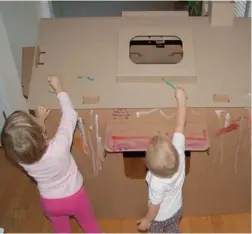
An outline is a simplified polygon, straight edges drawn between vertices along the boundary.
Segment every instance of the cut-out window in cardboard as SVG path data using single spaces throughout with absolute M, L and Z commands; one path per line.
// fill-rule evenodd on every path
M 176 85 L 183 83 L 193 83 L 197 82 L 196 70 L 194 60 L 194 43 L 193 30 L 189 28 L 179 27 L 137 27 L 131 28 L 123 27 L 119 30 L 118 39 L 117 72 L 116 79 L 117 82 L 130 83 L 155 83 L 162 82 L 165 78 Z M 149 46 L 148 42 L 153 45 Z
M 131 61 L 136 64 L 177 64 L 182 60 L 183 56 L 183 45 L 182 41 L 179 37 L 175 36 L 167 36 L 161 35 L 163 36 L 137 36 L 131 39 L 129 47 L 129 56 Z

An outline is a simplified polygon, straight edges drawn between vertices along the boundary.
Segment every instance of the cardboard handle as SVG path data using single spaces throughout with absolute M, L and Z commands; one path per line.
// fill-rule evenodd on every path
M 41 54 L 45 54 L 47 52 L 44 52 L 40 51 L 40 47 L 38 46 L 36 47 L 35 56 L 35 64 L 36 68 L 39 66 L 44 65 L 44 62 L 40 62 L 40 56 Z
M 225 103 L 230 102 L 229 96 L 225 94 L 214 94 L 213 97 L 213 101 L 216 102 L 221 103 Z

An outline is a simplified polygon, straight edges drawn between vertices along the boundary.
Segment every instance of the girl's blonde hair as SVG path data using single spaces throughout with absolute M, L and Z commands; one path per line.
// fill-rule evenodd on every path
M 1 143 L 4 150 L 7 156 L 9 156 L 15 160 L 19 163 L 28 164 L 32 164 L 40 160 L 46 150 L 47 146 L 47 141 L 45 137 L 43 129 L 37 122 L 34 117 L 23 111 L 15 111 L 6 119 L 1 135 Z
M 146 165 L 149 170 L 154 174 L 159 177 L 166 178 L 170 178 L 178 171 L 179 165 L 179 155 L 176 149 L 173 145 L 169 140 L 169 139 L 166 135 L 160 134 L 158 135 L 153 137 L 147 150 L 146 155 Z

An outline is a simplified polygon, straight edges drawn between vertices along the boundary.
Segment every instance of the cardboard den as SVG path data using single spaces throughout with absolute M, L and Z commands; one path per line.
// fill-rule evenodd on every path
M 61 115 L 55 93 L 48 87 L 47 74 L 57 74 L 62 78 L 63 84 L 82 120 L 75 133 L 72 151 L 78 166 L 84 177 L 84 184 L 94 208 L 97 218 L 121 218 L 130 219 L 141 218 L 147 210 L 147 187 L 144 179 L 146 172 L 143 159 L 150 138 L 159 132 L 172 136 L 176 112 L 176 103 L 173 90 L 164 82 L 163 78 L 183 87 L 187 93 L 188 118 L 186 130 L 187 174 L 183 189 L 184 215 L 207 215 L 248 212 L 250 208 L 250 128 L 251 124 L 250 107 L 250 18 L 234 19 L 227 13 L 224 24 L 218 16 L 219 4 L 212 8 L 211 20 L 207 17 L 188 17 L 183 14 L 146 13 L 141 15 L 124 13 L 122 17 L 92 18 L 69 18 L 41 20 L 36 52 L 34 58 L 28 101 L 29 108 L 33 109 L 40 103 L 52 109 L 47 123 L 47 130 L 50 137 L 55 133 Z M 230 7 L 229 2 L 224 7 Z

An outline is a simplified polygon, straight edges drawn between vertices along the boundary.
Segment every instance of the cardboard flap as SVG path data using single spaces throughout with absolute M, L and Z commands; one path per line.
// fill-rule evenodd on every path
M 148 145 L 151 138 L 159 132 L 165 134 L 172 138 L 173 131 L 173 127 L 167 123 L 161 124 L 163 123 L 149 123 L 138 125 L 140 124 L 118 123 L 114 123 L 112 124 L 108 124 L 106 131 L 105 144 L 105 149 L 109 152 L 135 151 L 146 151 Z M 209 143 L 207 134 L 207 130 L 205 124 L 192 122 L 188 122 L 186 128 L 185 132 L 186 140 L 186 150 L 191 151 L 206 151 L 209 147 Z
M 23 94 L 25 98 L 28 98 L 29 92 L 30 81 L 31 79 L 33 62 L 35 49 L 34 47 L 24 47 L 22 50 L 22 78 L 21 80 L 22 84 Z

